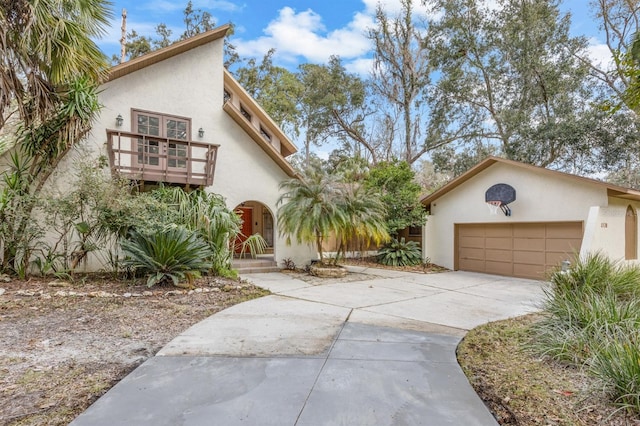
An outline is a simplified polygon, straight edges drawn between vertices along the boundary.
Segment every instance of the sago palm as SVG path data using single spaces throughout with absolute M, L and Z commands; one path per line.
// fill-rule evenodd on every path
M 278 219 L 278 228 L 280 233 L 287 236 L 287 243 L 291 243 L 292 237 L 296 242 L 315 244 L 321 263 L 323 259 L 323 250 L 322 245 L 325 238 L 332 233 L 339 234 L 346 228 L 349 219 L 341 201 L 341 194 L 337 181 L 329 175 L 323 172 L 317 172 L 308 174 L 300 179 L 291 179 L 280 183 L 280 189 L 286 191 L 278 200 L 279 207 L 277 215 Z
M 193 279 L 199 277 L 201 272 L 206 271 L 210 268 L 213 253 L 207 243 L 184 227 L 179 226 L 170 228 L 150 235 L 135 233 L 127 240 L 123 241 L 121 245 L 126 257 L 122 264 L 144 273 L 148 276 L 147 286 L 152 286 L 159 283 L 170 282 L 177 286 L 186 279 L 191 287 Z

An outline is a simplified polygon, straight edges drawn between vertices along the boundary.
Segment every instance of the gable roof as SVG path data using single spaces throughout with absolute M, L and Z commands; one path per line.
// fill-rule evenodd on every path
M 223 38 L 228 32 L 231 27 L 229 23 L 224 25 L 194 36 L 174 43 L 166 47 L 146 54 L 115 66 L 109 70 L 106 81 L 111 81 L 118 78 L 175 56 L 218 39 Z
M 498 157 L 489 156 L 466 172 L 451 181 L 439 189 L 421 199 L 421 203 L 425 206 L 429 206 L 431 203 L 495 164 L 498 163 L 510 165 L 519 168 L 551 176 L 567 178 L 586 184 L 592 185 L 606 189 L 608 196 L 638 201 L 640 201 L 640 191 L 624 187 L 611 184 L 597 180 L 576 175 L 544 168 Z
M 272 131 L 279 140 L 281 145 L 280 152 L 260 135 L 259 130 L 248 124 L 238 110 L 228 102 L 222 108 L 237 121 L 245 131 L 269 156 L 289 177 L 298 177 L 297 173 L 285 157 L 297 152 L 297 148 L 283 132 L 280 128 L 262 108 L 240 85 L 225 68 L 224 71 L 224 84 L 232 87 L 242 98 L 244 103 L 251 108 L 265 125 Z M 111 81 L 178 55 L 226 36 L 231 27 L 229 23 L 211 30 L 177 42 L 168 46 L 112 67 L 108 73 L 106 81 Z

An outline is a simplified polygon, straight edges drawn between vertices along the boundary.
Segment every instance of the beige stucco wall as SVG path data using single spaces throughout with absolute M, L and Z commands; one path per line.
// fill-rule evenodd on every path
M 218 152 L 213 185 L 205 190 L 225 196 L 228 208 L 232 209 L 244 201 L 255 200 L 265 205 L 276 217 L 279 182 L 289 178 L 248 135 L 223 110 L 223 67 L 222 60 L 223 40 L 220 39 L 114 80 L 105 84 L 100 95 L 100 102 L 104 106 L 85 145 L 88 149 L 81 153 L 73 153 L 60 166 L 55 184 L 63 191 L 75 157 L 106 155 L 106 129 L 116 129 L 115 119 L 119 113 L 125 121 L 117 130 L 132 131 L 132 109 L 137 109 L 190 118 L 192 139 L 220 145 Z M 311 246 L 285 245 L 283 237 L 279 237 L 276 231 L 275 256 L 279 266 L 283 258 L 291 258 L 299 265 L 304 265 L 315 257 Z M 198 137 L 197 131 L 201 127 L 205 132 L 203 139 Z
M 613 256 L 619 256 L 617 249 L 613 249 L 616 241 L 609 241 L 607 235 L 592 230 L 595 223 L 599 226 L 599 222 L 596 218 L 587 224 L 591 206 L 608 207 L 609 201 L 605 188 L 559 175 L 539 172 L 503 163 L 496 163 L 431 203 L 431 211 L 424 232 L 424 256 L 430 258 L 432 262 L 452 269 L 454 265 L 454 224 L 471 223 L 564 221 L 583 221 L 585 225 L 585 233 L 590 232 L 595 233 L 591 249 L 596 250 L 605 250 Z M 490 215 L 485 202 L 485 191 L 496 183 L 506 183 L 515 188 L 517 200 L 510 205 L 512 216 L 506 217 L 500 210 L 498 215 Z M 624 209 L 620 218 L 612 219 L 609 231 L 617 230 L 619 226 L 618 221 L 622 220 L 622 230 L 624 230 Z M 622 256 L 624 256 L 624 246 L 622 242 Z
M 607 206 L 594 206 L 590 210 L 580 255 L 583 257 L 590 253 L 599 251 L 605 253 L 612 259 L 621 261 L 625 261 L 625 219 L 628 205 L 635 210 L 637 216 L 640 209 L 640 203 L 619 198 L 609 197 Z M 640 263 L 636 259 L 626 261 L 629 263 Z M 640 234 L 640 230 L 637 230 L 637 235 Z

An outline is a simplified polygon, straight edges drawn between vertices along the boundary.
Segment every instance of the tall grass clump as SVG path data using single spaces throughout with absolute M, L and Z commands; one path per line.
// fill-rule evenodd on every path
M 637 329 L 629 334 L 619 336 L 620 338 L 607 341 L 598 350 L 591 361 L 590 370 L 602 381 L 615 403 L 631 411 L 640 412 L 640 346 L 640 333 Z
M 551 276 L 550 285 L 545 291 L 543 306 L 546 317 L 534 327 L 534 346 L 545 355 L 557 360 L 585 367 L 602 381 L 615 402 L 640 413 L 640 338 L 640 268 L 634 265 L 625 265 L 611 260 L 599 252 L 576 260 L 574 267 L 567 271 L 557 271 Z

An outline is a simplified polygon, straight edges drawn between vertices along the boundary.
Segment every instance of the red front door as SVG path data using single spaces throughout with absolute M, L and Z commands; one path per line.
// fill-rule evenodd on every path
M 245 241 L 252 233 L 252 228 L 253 212 L 252 208 L 246 207 L 237 207 L 236 212 L 240 217 L 242 221 L 241 229 L 241 233 L 238 237 L 235 249 L 235 253 L 240 253 L 241 249 L 241 243 Z

